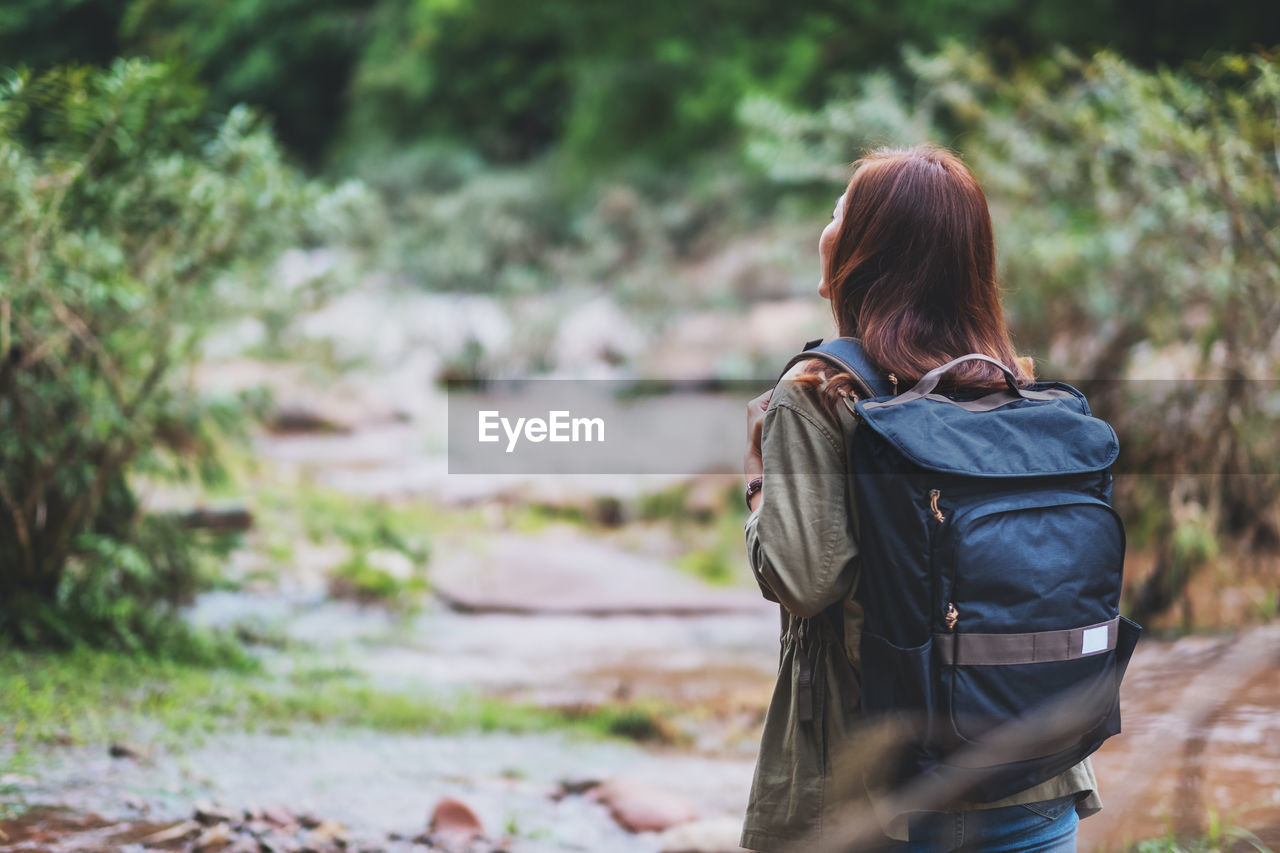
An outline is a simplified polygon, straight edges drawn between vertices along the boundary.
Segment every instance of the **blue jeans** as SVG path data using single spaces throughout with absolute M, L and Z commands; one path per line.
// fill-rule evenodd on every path
M 950 853 L 956 851 L 979 853 L 1075 853 L 1078 818 L 1075 809 L 1075 795 L 1071 795 L 1053 800 L 995 808 L 953 812 L 930 812 L 913 815 L 909 821 L 909 841 L 889 848 L 897 853 Z

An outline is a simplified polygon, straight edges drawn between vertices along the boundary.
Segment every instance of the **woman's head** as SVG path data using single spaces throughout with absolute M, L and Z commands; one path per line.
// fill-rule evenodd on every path
M 986 199 L 974 177 L 955 154 L 930 144 L 907 149 L 878 149 L 858 160 L 847 188 L 819 242 L 822 276 L 819 293 L 830 300 L 840 335 L 859 337 L 871 358 L 904 381 L 914 381 L 930 369 L 960 355 L 975 352 L 991 355 L 1014 370 L 1022 379 L 1031 379 L 1030 359 L 1017 359 L 1004 321 L 996 275 L 993 230 Z M 1003 381 L 993 366 L 970 361 L 949 376 L 959 384 L 993 386 Z

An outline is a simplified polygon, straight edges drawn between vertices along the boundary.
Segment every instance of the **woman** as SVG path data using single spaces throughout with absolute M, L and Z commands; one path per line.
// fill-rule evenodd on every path
M 754 851 L 879 849 L 909 851 L 1074 851 L 1077 820 L 1101 808 L 1089 759 L 1050 780 L 994 803 L 951 802 L 947 811 L 908 811 L 870 793 L 876 788 L 876 740 L 858 727 L 860 607 L 853 598 L 861 572 L 845 449 L 857 422 L 845 396 L 852 391 L 852 378 L 817 359 L 796 364 L 776 387 L 748 403 L 748 446 L 744 465 L 750 514 L 745 530 L 750 565 L 765 597 L 780 604 L 782 631 L 779 679 L 768 711 L 741 844 Z M 1031 381 L 1031 359 L 1017 357 L 1003 318 L 996 277 L 993 232 L 985 196 L 967 168 L 950 152 L 930 145 L 904 150 L 877 150 L 860 160 L 819 241 L 821 296 L 829 300 L 840 336 L 858 337 L 869 356 L 905 390 L 932 368 L 966 353 L 986 353 L 1009 367 L 1022 382 Z M 1003 375 L 994 366 L 974 360 L 949 374 L 952 392 L 967 393 L 1004 386 Z M 850 843 L 850 814 L 866 816 L 874 843 Z

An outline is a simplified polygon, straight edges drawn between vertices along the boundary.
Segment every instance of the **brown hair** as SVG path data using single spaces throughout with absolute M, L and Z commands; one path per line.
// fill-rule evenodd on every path
M 830 288 L 832 309 L 840 336 L 858 337 L 871 359 L 896 377 L 903 392 L 929 370 L 961 355 L 978 351 L 1006 364 L 1023 383 L 1033 379 L 1031 359 L 1017 357 L 1003 315 L 996 273 L 993 229 L 985 195 L 969 170 L 953 152 L 928 143 L 907 149 L 876 149 L 854 162 L 841 222 L 823 272 Z M 1003 385 L 1003 376 L 994 366 L 977 360 L 960 365 L 944 378 L 946 385 L 985 388 Z M 830 365 L 817 359 L 806 362 L 805 384 L 818 384 L 832 403 L 852 384 L 846 373 L 833 377 Z

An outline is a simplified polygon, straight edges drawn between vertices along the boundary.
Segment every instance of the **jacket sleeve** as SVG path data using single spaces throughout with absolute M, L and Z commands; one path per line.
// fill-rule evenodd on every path
M 859 574 L 858 548 L 852 528 L 847 468 L 838 420 L 804 392 L 783 393 L 781 384 L 765 415 L 762 436 L 762 452 L 764 485 L 762 501 L 744 525 L 749 564 L 765 598 L 779 603 L 797 617 L 812 617 L 850 594 Z

